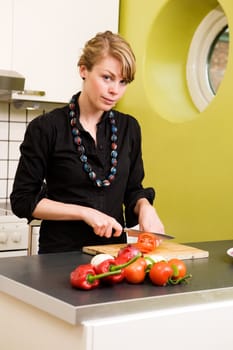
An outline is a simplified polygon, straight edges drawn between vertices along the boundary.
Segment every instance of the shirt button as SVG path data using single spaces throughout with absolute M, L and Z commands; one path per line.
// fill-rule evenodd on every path
M 99 145 L 99 149 L 102 150 L 103 150 L 103 145 Z

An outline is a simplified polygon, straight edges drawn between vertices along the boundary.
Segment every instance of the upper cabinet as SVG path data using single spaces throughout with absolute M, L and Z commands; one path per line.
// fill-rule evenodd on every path
M 0 69 L 9 69 L 12 63 L 12 42 L 13 26 L 12 9 L 12 5 L 11 1 L 4 0 L 0 0 L 0 41 L 1 45 L 0 64 Z
M 2 47 L 0 58 L 0 69 L 10 69 L 19 73 L 25 77 L 25 94 L 14 93 L 13 97 L 16 99 L 67 103 L 73 94 L 80 90 L 81 86 L 81 80 L 78 73 L 77 64 L 84 43 L 98 32 L 107 30 L 118 31 L 119 4 L 119 0 L 100 0 L 96 1 L 90 0 L 61 0 L 57 1 L 37 0 L 0 0 L 0 36 Z

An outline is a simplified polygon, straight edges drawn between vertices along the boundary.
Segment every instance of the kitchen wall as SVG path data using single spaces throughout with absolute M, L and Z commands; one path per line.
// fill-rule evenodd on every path
M 157 194 L 155 205 L 164 223 L 167 232 L 176 236 L 178 241 L 185 242 L 225 239 L 232 239 L 233 233 L 233 222 L 232 218 L 233 198 L 233 102 L 232 96 L 233 84 L 233 52 L 230 48 L 227 68 L 221 85 L 215 97 L 206 109 L 200 113 L 192 102 L 187 86 L 186 75 L 186 65 L 189 46 L 196 29 L 203 18 L 213 9 L 221 5 L 227 17 L 230 32 L 233 24 L 233 5 L 232 0 L 197 0 L 193 1 L 185 0 L 170 1 L 166 0 L 148 0 L 145 8 L 143 1 L 125 0 L 121 2 L 120 19 L 120 31 L 130 42 L 136 55 L 137 63 L 136 79 L 129 87 L 123 99 L 117 107 L 137 117 L 142 127 L 144 161 L 146 174 L 144 184 L 155 187 Z
M 9 196 L 11 192 L 12 188 L 13 181 L 19 158 L 20 154 L 19 147 L 23 139 L 26 128 L 28 124 L 32 119 L 38 115 L 50 110 L 58 106 L 54 104 L 44 103 L 39 109 L 33 110 L 19 109 L 15 107 L 13 103 L 0 102 L 0 204 L 6 205 L 9 201 Z

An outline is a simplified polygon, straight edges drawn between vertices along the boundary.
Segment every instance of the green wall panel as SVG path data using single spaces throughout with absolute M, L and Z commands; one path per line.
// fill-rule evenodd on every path
M 233 235 L 233 99 L 232 93 L 233 87 L 233 63 L 231 45 L 229 56 L 228 66 L 222 83 L 215 98 L 203 112 L 199 112 L 191 100 L 186 83 L 186 63 L 189 46 L 196 28 L 208 12 L 220 4 L 226 13 L 230 31 L 233 23 L 233 2 L 229 0 L 216 1 L 212 0 L 169 0 L 150 0 L 144 1 L 122 0 L 120 10 L 120 32 L 131 44 L 136 55 L 137 63 L 136 80 L 129 86 L 126 94 L 118 106 L 120 110 L 130 113 L 138 119 L 142 128 L 144 161 L 146 174 L 145 185 L 153 185 L 158 193 L 155 205 L 164 223 L 168 233 L 176 235 L 177 241 L 186 242 L 225 239 L 232 239 Z

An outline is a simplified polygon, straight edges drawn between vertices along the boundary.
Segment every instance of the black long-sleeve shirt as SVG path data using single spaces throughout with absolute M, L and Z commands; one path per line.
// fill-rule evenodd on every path
M 80 205 L 97 209 L 113 217 L 124 227 L 125 221 L 128 226 L 137 224 L 137 216 L 132 212 L 138 198 L 147 198 L 152 204 L 155 194 L 152 188 L 143 189 L 142 182 L 144 175 L 144 171 L 141 150 L 141 134 L 139 125 L 134 117 L 115 111 L 114 112 L 117 128 L 117 144 L 118 158 L 116 179 L 107 187 L 98 187 L 89 179 L 88 175 L 83 169 L 83 164 L 80 159 L 72 136 L 69 115 L 69 109 L 68 105 L 40 116 L 31 121 L 27 128 L 24 139 L 20 147 L 21 154 L 10 199 L 13 212 L 20 217 L 26 217 L 30 222 L 34 210 L 39 200 L 45 197 L 55 201 Z M 68 251 L 81 249 L 85 245 L 105 244 L 125 242 L 126 238 L 125 233 L 118 237 L 105 238 L 95 235 L 92 228 L 82 221 L 61 221 L 43 220 L 40 228 L 39 253 Z M 97 126 L 97 146 L 89 133 L 85 131 L 78 119 L 77 123 L 89 162 L 96 173 L 98 178 L 103 179 L 109 173 L 111 157 L 111 129 L 107 112 L 104 114 Z

